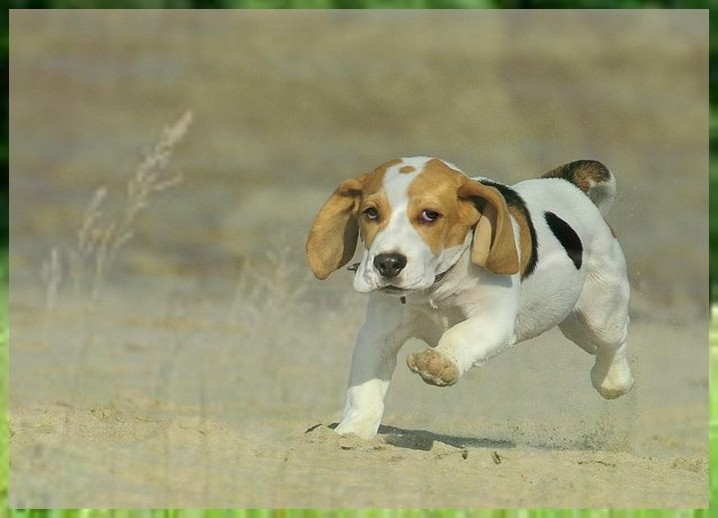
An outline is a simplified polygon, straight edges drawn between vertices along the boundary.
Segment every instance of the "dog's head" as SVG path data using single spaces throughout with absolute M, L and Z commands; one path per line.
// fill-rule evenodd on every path
M 393 160 L 378 167 L 369 173 L 343 182 L 320 210 L 311 227 L 306 246 L 307 259 L 315 276 L 323 280 L 350 261 L 354 254 L 358 237 L 362 242 L 364 251 L 354 279 L 354 288 L 361 293 L 379 289 L 400 294 L 407 291 L 426 289 L 433 285 L 437 277 L 452 267 L 470 246 L 472 262 L 488 270 L 500 274 L 514 274 L 520 269 L 511 221 L 504 197 L 495 189 L 470 179 L 453 166 L 438 159 L 416 157 Z

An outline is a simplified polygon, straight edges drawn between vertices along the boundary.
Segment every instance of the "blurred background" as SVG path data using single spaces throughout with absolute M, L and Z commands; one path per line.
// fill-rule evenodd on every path
M 93 191 L 107 187 L 106 213 L 121 209 L 126 182 L 162 129 L 190 109 L 194 120 L 188 136 L 176 148 L 170 170 L 182 173 L 183 183 L 157 195 L 140 219 L 115 273 L 129 272 L 153 278 L 180 277 L 205 287 L 225 285 L 249 259 L 261 270 L 270 247 L 286 246 L 292 264 L 303 266 L 304 237 L 314 214 L 338 183 L 399 155 L 435 155 L 455 163 L 468 174 L 487 176 L 511 184 L 577 158 L 599 159 L 617 174 L 619 195 L 609 218 L 625 249 L 634 290 L 634 316 L 675 321 L 707 317 L 708 283 L 708 11 L 41 11 L 11 11 L 10 130 L 12 134 L 10 181 L 12 286 L 39 282 L 38 272 L 51 247 L 72 246 Z

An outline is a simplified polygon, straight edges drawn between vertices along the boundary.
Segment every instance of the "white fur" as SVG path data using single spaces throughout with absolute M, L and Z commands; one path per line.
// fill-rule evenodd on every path
M 400 279 L 394 279 L 395 283 L 400 281 L 402 289 L 425 289 L 431 285 L 429 272 L 432 266 L 432 254 L 428 252 L 428 248 L 413 226 L 408 223 L 406 208 L 408 202 L 407 191 L 408 187 L 424 166 L 424 160 L 415 158 L 388 169 L 385 176 L 384 185 L 392 211 L 387 227 L 375 239 L 370 248 L 365 250 L 354 280 L 354 287 L 358 292 L 367 293 L 386 286 L 390 283 L 381 277 L 373 266 L 374 258 L 379 254 L 402 250 L 409 256 L 414 258 L 400 274 Z M 416 166 L 416 173 L 399 173 L 398 169 L 406 165 Z
M 539 179 L 522 182 L 512 187 L 523 199 L 531 215 L 538 242 L 538 258 L 534 272 L 522 281 L 519 274 L 500 276 L 473 264 L 470 259 L 471 232 L 463 245 L 444 251 L 436 258 L 406 217 L 407 189 L 428 159 L 421 157 L 405 160 L 386 171 L 385 186 L 392 211 L 389 223 L 364 253 L 353 285 L 359 292 L 370 292 L 366 320 L 360 330 L 354 351 L 344 413 L 336 431 L 370 438 L 376 434 L 383 415 L 385 397 L 401 346 L 412 336 L 423 340 L 456 366 L 460 375 L 515 344 L 558 326 L 565 336 L 596 357 L 591 376 L 594 387 L 605 398 L 614 398 L 630 390 L 633 381 L 626 357 L 629 288 L 625 262 L 620 246 L 594 203 L 574 186 L 563 179 Z M 545 211 L 553 212 L 571 226 L 583 243 L 583 262 L 580 270 L 576 268 L 544 219 Z M 407 266 L 391 284 L 406 291 L 390 288 L 373 267 L 374 256 L 389 252 L 400 252 L 408 258 Z M 400 174 L 395 171 L 408 164 L 416 166 L 417 172 Z M 512 220 L 518 247 L 519 226 Z M 437 282 L 435 276 L 445 272 Z

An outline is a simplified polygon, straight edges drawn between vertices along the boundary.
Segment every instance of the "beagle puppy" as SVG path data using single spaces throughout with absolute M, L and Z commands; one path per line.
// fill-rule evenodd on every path
M 363 175 L 343 181 L 320 210 L 311 227 L 305 249 L 312 273 L 322 280 L 351 261 L 359 239 L 363 249 L 361 260 L 354 268 L 354 289 L 369 294 L 366 320 L 358 334 L 353 356 L 343 417 L 335 431 L 370 438 L 376 434 L 383 415 L 385 399 L 400 348 L 410 337 L 421 339 L 431 347 L 407 356 L 407 366 L 427 383 L 442 387 L 456 384 L 464 373 L 517 343 L 534 337 L 557 325 L 568 339 L 596 358 L 590 376 L 594 388 L 607 400 L 623 395 L 634 385 L 627 358 L 629 287 L 624 256 L 617 239 L 604 218 L 616 192 L 614 175 L 600 162 L 584 160 L 568 163 L 541 176 L 510 187 L 485 178 L 469 178 L 453 165 L 437 158 L 415 157 L 392 160 Z

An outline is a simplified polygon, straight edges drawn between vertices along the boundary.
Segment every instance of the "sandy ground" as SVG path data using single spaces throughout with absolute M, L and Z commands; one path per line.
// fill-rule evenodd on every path
M 14 304 L 11 368 L 11 497 L 17 506 L 162 507 L 512 507 L 517 506 L 580 507 L 700 507 L 706 505 L 707 466 L 705 325 L 674 326 L 640 322 L 633 327 L 631 342 L 637 385 L 629 396 L 606 403 L 592 389 L 589 378 L 591 358 L 555 332 L 518 347 L 471 373 L 455 387 L 443 390 L 425 385 L 400 362 L 388 399 L 384 425 L 374 442 L 340 437 L 327 427 L 339 418 L 357 312 L 349 302 L 321 322 L 312 309 L 295 309 L 284 322 L 272 320 L 287 308 L 253 322 L 255 326 L 273 326 L 274 333 L 256 329 L 248 322 L 217 318 L 230 303 L 185 300 L 170 307 L 137 297 L 88 313 L 56 312 L 51 318 L 34 308 Z M 402 358 L 419 343 L 402 348 Z
M 591 13 L 292 13 L 62 12 L 11 12 L 11 210 L 10 504 L 23 507 L 706 507 L 708 462 L 707 239 L 707 17 L 703 12 Z M 340 417 L 354 335 L 363 318 L 365 298 L 350 291 L 350 273 L 340 272 L 324 283 L 311 278 L 302 256 L 304 236 L 318 207 L 340 181 L 398 155 L 441 155 L 473 173 L 513 182 L 579 157 L 603 159 L 619 177 L 619 197 L 609 219 L 626 251 L 633 289 L 631 351 L 636 387 L 617 401 L 603 401 L 589 384 L 590 357 L 553 331 L 497 357 L 448 390 L 427 386 L 403 366 L 404 356 L 421 345 L 409 342 L 401 352 L 380 435 L 370 442 L 338 437 L 330 428 Z M 183 172 L 183 183 L 156 195 L 133 225 L 133 234 L 92 298 L 92 257 L 81 268 L 70 262 L 85 209 L 97 187 L 108 187 L 100 219 L 108 223 L 121 214 L 125 184 L 160 129 L 187 109 L 195 115 L 188 136 L 176 148 L 171 171 Z M 41 273 L 56 248 L 59 260 L 54 274 Z

